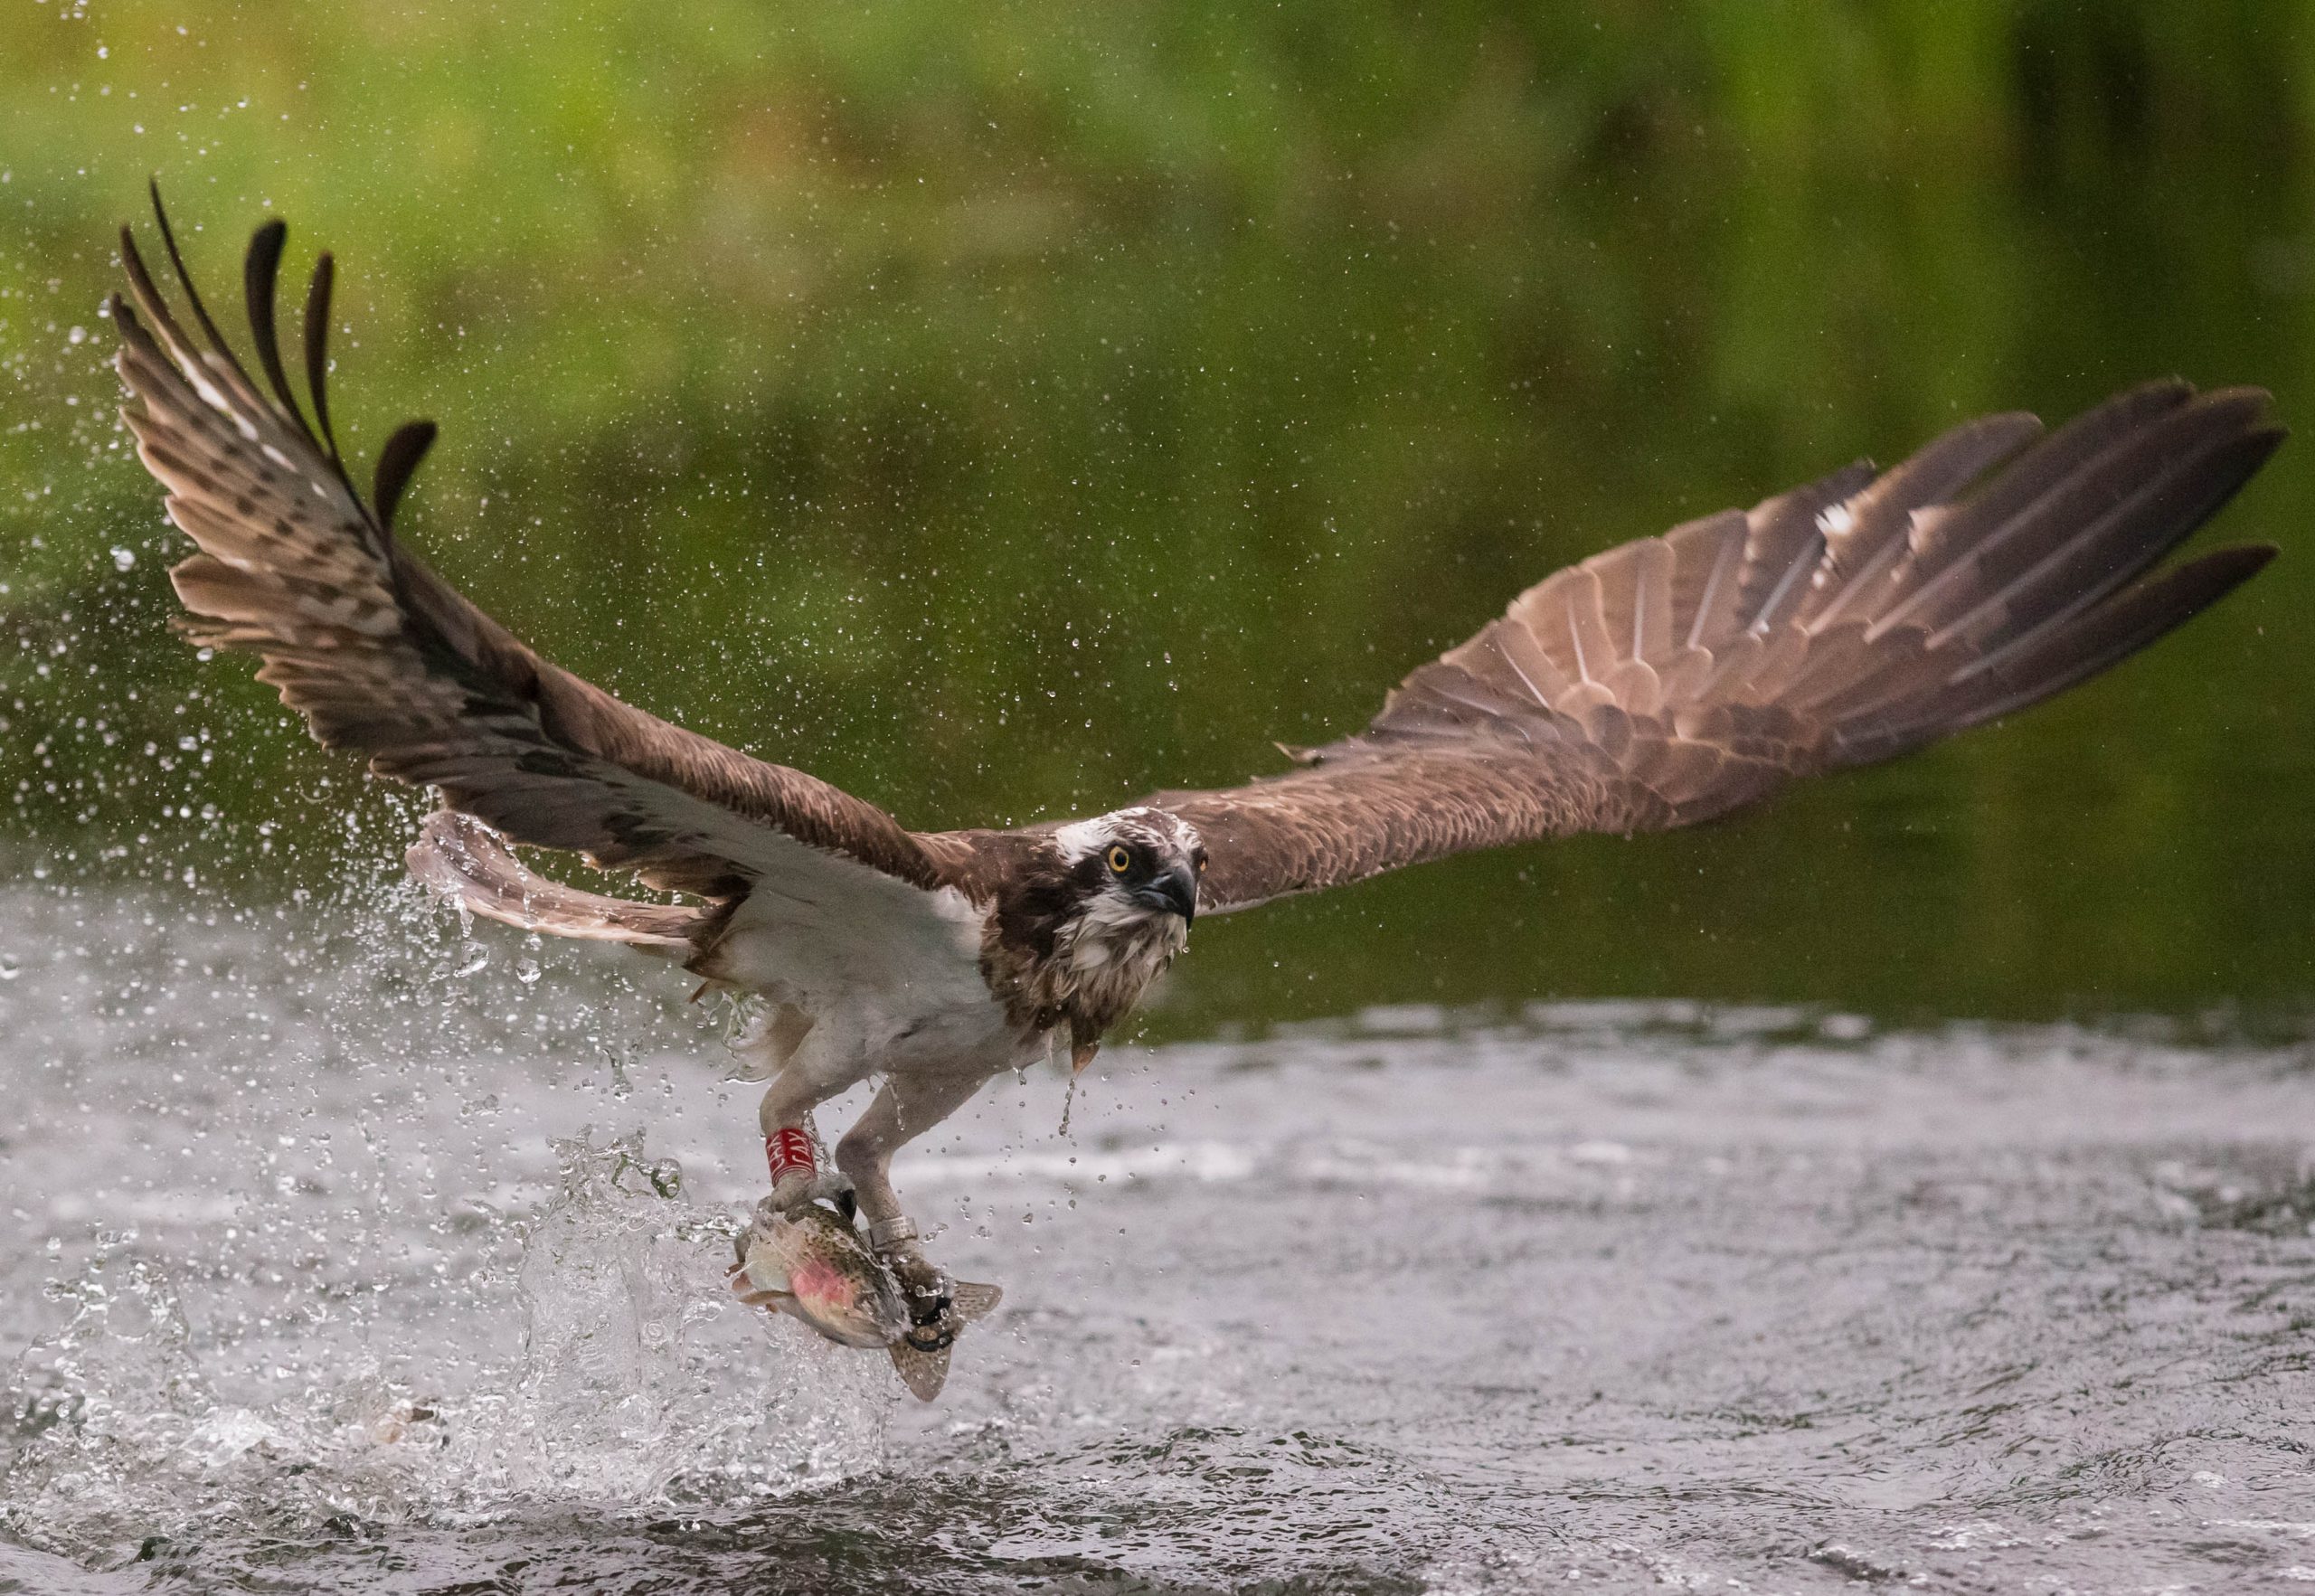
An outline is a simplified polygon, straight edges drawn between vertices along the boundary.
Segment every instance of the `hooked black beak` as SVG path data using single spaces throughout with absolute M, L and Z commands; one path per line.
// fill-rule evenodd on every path
M 1193 923 L 1196 913 L 1197 881 L 1195 872 L 1183 865 L 1154 878 L 1135 891 L 1135 899 L 1146 906 L 1176 913 L 1182 917 L 1186 924 Z

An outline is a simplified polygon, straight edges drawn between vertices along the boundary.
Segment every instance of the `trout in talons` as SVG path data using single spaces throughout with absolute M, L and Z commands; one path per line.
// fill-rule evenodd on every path
M 997 1286 L 960 1281 L 951 1284 L 947 1302 L 920 1320 L 910 1312 L 907 1295 L 892 1268 L 866 1246 L 847 1217 L 818 1200 L 783 1212 L 766 1201 L 735 1242 L 736 1259 L 729 1276 L 732 1291 L 743 1302 L 772 1312 L 786 1311 L 840 1346 L 886 1350 L 904 1384 L 920 1400 L 931 1401 L 945 1384 L 951 1346 L 962 1325 L 983 1317 L 996 1308 L 1003 1294 Z

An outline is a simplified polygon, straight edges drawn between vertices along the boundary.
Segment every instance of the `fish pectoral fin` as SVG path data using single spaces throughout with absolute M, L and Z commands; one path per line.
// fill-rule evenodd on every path
M 973 1322 L 987 1317 L 999 1306 L 1003 1299 L 1003 1288 L 993 1284 L 957 1280 L 950 1285 L 951 1307 L 958 1319 L 964 1322 Z
M 937 1351 L 926 1352 L 912 1346 L 903 1339 L 893 1341 L 888 1349 L 894 1368 L 911 1393 L 921 1401 L 931 1402 L 940 1394 L 949 1373 L 951 1350 L 945 1346 Z

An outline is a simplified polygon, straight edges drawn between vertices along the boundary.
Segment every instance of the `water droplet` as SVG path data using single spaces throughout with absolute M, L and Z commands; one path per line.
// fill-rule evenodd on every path
M 137 556 L 134 551 L 125 546 L 115 546 L 110 549 L 111 561 L 118 571 L 126 571 L 132 570 L 137 562 Z
M 541 978 L 542 971 L 540 966 L 536 960 L 526 956 L 519 959 L 515 966 L 515 973 L 518 981 L 526 986 L 534 985 Z
M 453 972 L 459 977 L 472 976 L 487 968 L 490 961 L 490 955 L 487 947 L 478 942 L 469 944 Z
M 0 954 L 0 981 L 14 981 L 21 973 L 21 963 L 14 955 Z

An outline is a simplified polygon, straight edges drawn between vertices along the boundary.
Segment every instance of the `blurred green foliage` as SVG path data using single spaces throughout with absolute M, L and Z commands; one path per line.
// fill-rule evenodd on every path
M 0 0 L 0 784 L 25 864 L 60 880 L 200 872 L 250 894 L 393 867 L 402 812 L 355 789 L 232 664 L 200 665 L 165 631 L 172 534 L 117 430 L 99 298 L 114 279 L 112 234 L 157 172 L 214 298 L 232 298 L 245 232 L 269 210 L 340 258 L 336 412 L 357 449 L 419 411 L 445 427 L 404 524 L 444 571 L 553 656 L 651 708 L 875 798 L 919 826 L 1030 819 L 1276 768 L 1269 740 L 1318 741 L 1359 723 L 1392 682 L 1560 562 L 1869 454 L 1891 458 L 1965 412 L 2020 405 L 2058 414 L 2152 373 L 2273 386 L 2288 420 L 2313 392 L 2315 14 L 2287 1 L 1611 1 L 1590 5 L 742 4 L 165 5 L 155 0 Z M 1387 1003 L 1622 993 L 1827 1001 L 1890 1014 L 2301 1011 L 2310 994 L 2311 572 L 2300 445 L 2227 512 L 2222 535 L 2274 537 L 2289 556 L 2224 609 L 2095 686 L 2013 724 L 1696 834 L 1517 849 L 1204 927 L 1160 1025 L 1192 1029 Z

